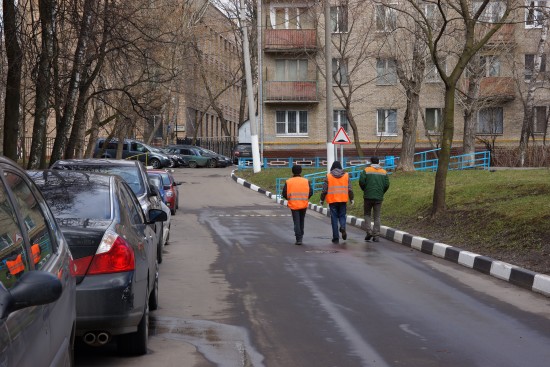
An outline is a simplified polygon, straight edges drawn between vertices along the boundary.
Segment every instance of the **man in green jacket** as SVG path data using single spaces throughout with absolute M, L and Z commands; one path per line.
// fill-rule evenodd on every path
M 360 187 L 364 192 L 364 215 L 367 235 L 366 233 L 365 241 L 370 241 L 379 242 L 381 207 L 385 192 L 387 191 L 390 185 L 387 173 L 379 164 L 379 157 L 371 157 L 371 164 L 362 171 L 360 175 L 359 182 Z M 375 226 L 371 227 L 371 212 L 373 217 Z

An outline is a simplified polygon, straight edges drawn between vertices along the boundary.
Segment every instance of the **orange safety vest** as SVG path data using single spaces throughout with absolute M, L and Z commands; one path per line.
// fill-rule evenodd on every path
M 33 262 L 34 260 L 34 264 L 37 264 L 40 260 L 40 256 L 41 250 L 39 244 L 33 244 L 31 247 Z
M 334 177 L 331 173 L 327 174 L 328 187 L 328 191 L 325 199 L 329 204 L 339 202 L 347 202 L 349 198 L 348 190 L 349 186 L 349 176 L 347 172 L 339 178 Z
M 292 177 L 286 181 L 287 189 L 288 207 L 293 210 L 295 210 L 307 208 L 308 204 L 309 194 L 309 182 L 306 178 L 300 177 Z
M 22 255 L 20 254 L 14 259 L 16 260 L 6 260 L 6 264 L 9 270 L 10 274 L 15 276 L 16 275 L 25 270 L 25 267 L 22 259 Z

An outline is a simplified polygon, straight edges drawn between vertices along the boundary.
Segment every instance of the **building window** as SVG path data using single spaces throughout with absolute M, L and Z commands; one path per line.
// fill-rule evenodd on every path
M 381 32 L 390 32 L 395 30 L 397 26 L 397 14 L 396 10 L 389 7 L 385 5 L 377 4 L 375 10 L 375 15 L 376 31 Z
M 332 61 L 333 83 L 335 85 L 348 85 L 348 73 L 347 60 L 343 59 L 336 59 L 335 57 Z
M 336 133 L 338 131 L 339 127 L 342 127 L 347 133 L 348 131 L 348 124 L 347 111 L 345 110 L 334 110 L 333 113 L 333 129 Z
M 477 133 L 480 134 L 489 134 L 494 135 L 503 133 L 503 107 L 492 107 L 490 108 L 484 108 L 479 110 L 478 114 Z
M 438 83 L 442 81 L 440 77 L 439 72 L 432 60 L 428 60 L 426 63 L 425 72 L 425 82 L 430 83 Z M 445 67 L 445 65 L 443 62 L 443 66 Z
M 275 71 L 275 81 L 307 81 L 308 59 L 301 60 L 279 59 L 275 61 L 276 66 Z
M 377 59 L 377 76 L 376 85 L 395 85 L 397 82 L 396 64 L 394 59 Z
M 377 109 L 377 136 L 397 136 L 397 109 Z
M 293 7 L 272 7 L 270 13 L 270 25 L 272 29 L 312 29 L 313 27 L 312 18 L 307 8 Z
M 525 54 L 525 72 L 524 74 L 527 81 L 531 79 L 535 69 L 535 55 L 533 54 Z M 540 72 L 542 73 L 546 71 L 546 56 L 544 53 L 541 58 L 540 65 Z
M 425 127 L 429 135 L 430 134 L 440 134 L 442 127 L 442 108 L 426 108 L 425 115 Z
M 546 133 L 547 127 L 547 107 L 545 106 L 535 106 L 537 107 L 533 107 L 533 133 L 538 134 L 542 134 Z
M 348 17 L 347 10 L 348 12 L 347 6 L 333 6 L 330 8 L 331 24 L 332 33 L 343 33 L 348 32 Z
M 547 6 L 547 0 L 527 0 L 526 3 L 525 24 L 525 28 L 538 28 L 542 27 L 544 16 L 545 7 Z
M 501 20 L 504 15 L 506 9 L 506 5 L 504 1 L 498 0 L 489 1 L 479 19 L 480 22 L 493 23 L 497 23 Z M 484 2 L 478 0 L 473 2 L 473 12 L 475 15 L 483 3 Z
M 482 56 L 481 59 L 481 64 L 483 72 L 483 76 L 488 77 L 495 77 L 500 76 L 500 60 L 498 56 L 494 55 L 489 55 L 491 56 Z
M 307 111 L 276 111 L 276 135 L 306 135 L 308 132 L 308 115 Z

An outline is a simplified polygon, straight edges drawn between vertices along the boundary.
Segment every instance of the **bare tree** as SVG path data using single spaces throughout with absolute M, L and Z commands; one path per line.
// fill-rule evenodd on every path
M 19 136 L 20 101 L 21 101 L 21 69 L 23 54 L 19 41 L 18 28 L 18 22 L 21 19 L 17 10 L 16 0 L 3 0 L 4 39 L 7 59 L 8 63 L 6 85 L 4 115 L 3 154 L 7 157 L 17 161 L 17 144 Z
M 406 0 L 403 6 L 394 8 L 399 12 L 417 22 L 421 29 L 432 59 L 445 86 L 445 101 L 443 121 L 442 142 L 435 182 L 431 214 L 434 218 L 446 210 L 446 182 L 454 133 L 454 119 L 456 91 L 458 82 L 463 72 L 471 59 L 506 21 L 513 8 L 513 3 L 509 0 L 503 2 L 504 9 L 498 23 L 483 23 L 481 18 L 490 1 L 486 0 L 478 1 L 473 8 L 470 1 L 460 0 L 449 2 L 440 0 L 423 2 L 419 2 L 415 0 Z M 435 3 L 438 14 L 438 23 L 427 17 L 423 3 Z

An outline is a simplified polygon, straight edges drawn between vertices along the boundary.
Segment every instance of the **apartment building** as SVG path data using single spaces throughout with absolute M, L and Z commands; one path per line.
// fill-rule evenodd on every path
M 398 74 L 398 66 L 410 73 L 415 71 L 403 50 L 413 51 L 414 39 L 395 36 L 399 29 L 414 26 L 403 23 L 404 16 L 395 9 L 397 2 L 330 1 L 332 47 L 333 89 L 331 93 L 333 110 L 332 129 L 335 134 L 340 126 L 344 127 L 354 142 L 358 139 L 364 151 L 399 151 L 403 136 L 402 128 L 408 97 Z M 263 142 L 265 151 L 272 155 L 290 151 L 305 154 L 307 150 L 321 152 L 326 148 L 327 137 L 324 46 L 325 23 L 322 2 L 270 0 L 263 2 L 263 79 Z M 497 145 L 518 146 L 522 126 L 524 101 L 534 69 L 538 43 L 544 23 L 540 6 L 546 5 L 546 1 L 528 1 L 526 7 L 521 3 L 510 16 L 509 24 L 505 24 L 475 56 L 474 60 L 482 69 L 475 98 L 474 112 L 476 140 L 479 147 L 491 142 Z M 416 132 L 416 145 L 420 150 L 440 145 L 441 129 L 445 87 L 431 59 L 427 56 L 419 100 L 419 114 Z M 533 139 L 541 142 L 547 131 L 550 97 L 546 75 L 546 60 L 544 56 L 534 95 L 535 104 L 532 122 Z M 453 147 L 460 149 L 464 130 L 464 111 L 473 103 L 464 96 L 473 80 L 471 71 L 466 71 L 459 82 L 455 110 L 455 129 Z M 492 1 L 482 15 L 480 27 L 489 27 L 500 20 L 505 8 L 505 1 Z M 427 19 L 437 21 L 435 4 L 426 2 L 422 7 Z M 349 123 L 350 118 L 355 122 L 358 131 L 353 132 Z M 447 64 L 452 65 L 454 56 L 449 51 Z M 479 7 L 479 3 L 473 0 L 471 7 Z

